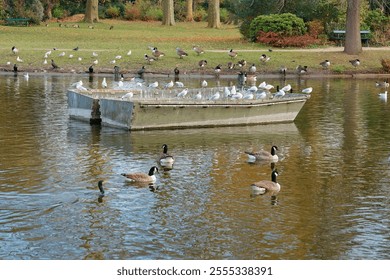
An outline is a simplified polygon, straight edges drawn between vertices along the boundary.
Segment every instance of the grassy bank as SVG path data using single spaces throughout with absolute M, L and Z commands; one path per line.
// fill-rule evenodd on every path
M 380 62 L 382 58 L 390 58 L 390 48 L 375 49 L 375 48 L 366 49 L 358 56 L 350 56 L 343 53 L 341 48 L 336 49 L 322 47 L 303 51 L 299 49 L 274 49 L 269 53 L 268 47 L 248 42 L 242 39 L 237 27 L 232 25 L 227 25 L 218 30 L 206 28 L 206 23 L 179 23 L 175 26 L 169 27 L 162 26 L 160 22 L 134 22 L 106 20 L 96 24 L 92 30 L 88 24 L 80 22 L 69 22 L 63 23 L 61 28 L 58 23 L 53 22 L 46 26 L 16 27 L 0 26 L 0 69 L 4 71 L 11 71 L 15 62 L 21 71 L 54 71 L 50 65 L 50 59 L 54 59 L 61 69 L 55 71 L 72 72 L 85 72 L 96 58 L 92 57 L 92 52 L 98 52 L 98 63 L 95 67 L 96 72 L 112 72 L 114 65 L 119 66 L 124 73 L 135 73 L 142 65 L 146 66 L 148 72 L 157 73 L 172 73 L 176 65 L 182 73 L 187 72 L 199 72 L 198 61 L 205 58 L 208 62 L 205 72 L 212 73 L 215 66 L 222 63 L 223 74 L 236 73 L 237 70 L 227 70 L 226 66 L 229 61 L 236 62 L 244 58 L 249 64 L 255 63 L 259 73 L 277 73 L 280 66 L 285 65 L 292 74 L 297 65 L 307 65 L 310 72 L 315 73 L 321 73 L 325 72 L 338 74 L 349 73 L 383 73 Z M 152 55 L 147 46 L 155 46 L 166 55 L 149 65 L 144 59 L 144 54 Z M 319 63 L 326 59 L 330 60 L 332 64 L 330 70 L 323 71 Z M 189 56 L 181 59 L 176 54 L 176 47 L 180 47 L 188 52 Z M 198 45 L 205 49 L 205 54 L 198 56 L 192 49 L 192 45 Z M 272 58 L 267 64 L 261 64 L 258 59 L 263 52 Z M 347 61 L 358 57 L 362 62 L 361 66 L 355 68 Z M 16 62 L 16 55 L 11 52 L 11 46 L 16 46 L 19 50 L 18 54 L 24 62 Z M 233 60 L 227 55 L 230 48 L 238 51 L 238 57 Z M 43 64 L 45 52 L 57 48 L 50 54 L 47 65 Z M 66 52 L 65 57 L 58 57 L 61 52 Z M 73 51 L 74 47 L 79 47 L 79 51 Z M 122 55 L 121 59 L 114 59 L 118 55 Z M 127 56 L 128 50 L 132 51 L 131 55 Z M 115 65 L 109 62 L 116 60 Z M 69 54 L 73 54 L 73 58 L 69 58 Z M 73 27 L 77 23 L 79 28 Z M 78 57 L 83 58 L 79 62 Z

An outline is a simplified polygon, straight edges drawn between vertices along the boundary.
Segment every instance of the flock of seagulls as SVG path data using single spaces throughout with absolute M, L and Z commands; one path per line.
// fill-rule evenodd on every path
M 249 163 L 253 163 L 255 161 L 265 164 L 271 163 L 271 180 L 262 180 L 254 182 L 250 186 L 253 195 L 259 195 L 270 194 L 271 199 L 275 199 L 276 195 L 280 192 L 281 188 L 280 184 L 277 181 L 277 177 L 279 173 L 275 167 L 275 164 L 278 160 L 278 155 L 276 155 L 277 146 L 271 146 L 271 152 L 261 150 L 257 152 L 245 152 L 249 158 Z M 142 185 L 148 185 L 151 189 L 157 180 L 156 174 L 159 174 L 159 167 L 153 165 L 147 173 L 141 172 L 137 172 L 121 173 L 120 175 L 124 178 L 125 182 L 129 182 Z M 172 170 L 175 159 L 173 155 L 168 152 L 168 144 L 163 144 L 161 148 L 163 149 L 162 153 L 157 158 L 158 165 L 166 171 Z M 105 195 L 105 191 L 103 185 L 106 181 L 104 180 L 98 180 L 99 198 L 99 202 Z

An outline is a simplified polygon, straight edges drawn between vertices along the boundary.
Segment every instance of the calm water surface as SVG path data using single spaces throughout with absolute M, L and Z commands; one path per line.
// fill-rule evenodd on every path
M 91 81 L 82 76 L 31 75 L 28 81 L 21 76 L 2 75 L 0 82 L 0 259 L 388 259 L 390 255 L 390 172 L 388 159 L 390 151 L 390 105 L 378 98 L 379 89 L 375 88 L 375 80 L 333 79 L 287 80 L 297 91 L 308 86 L 314 86 L 312 97 L 305 105 L 295 123 L 289 124 L 243 127 L 134 132 L 107 128 L 92 127 L 88 124 L 68 119 L 66 89 L 72 83 L 81 79 L 92 88 L 99 85 L 103 77 L 96 77 Z M 267 196 L 252 196 L 249 185 L 257 180 L 270 179 L 270 165 L 249 164 L 243 151 L 262 148 L 269 150 L 272 144 L 279 146 L 278 178 L 283 188 L 275 200 Z M 126 183 L 119 174 L 123 172 L 136 171 L 147 172 L 155 163 L 163 143 L 167 143 L 176 160 L 173 170 L 160 172 L 154 188 Z M 100 201 L 96 182 L 105 178 L 106 196 Z M 283 81 L 267 79 L 271 83 L 281 85 Z M 195 85 L 199 80 L 184 80 Z M 228 85 L 229 81 L 221 80 L 220 85 Z

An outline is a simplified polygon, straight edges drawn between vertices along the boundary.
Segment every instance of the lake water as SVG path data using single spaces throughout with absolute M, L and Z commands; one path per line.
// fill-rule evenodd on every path
M 101 128 L 69 119 L 67 109 L 66 89 L 81 78 L 87 86 L 97 87 L 104 76 L 98 76 L 90 81 L 87 76 L 71 75 L 33 75 L 27 80 L 21 75 L 0 75 L 0 259 L 276 259 L 388 259 L 390 255 L 390 171 L 389 167 L 390 139 L 390 105 L 377 96 L 381 89 L 375 88 L 375 80 L 351 79 L 266 79 L 272 84 L 290 83 L 296 91 L 313 85 L 314 91 L 294 123 L 262 126 L 133 132 L 105 127 Z M 279 161 L 276 165 L 280 175 L 278 179 L 282 187 L 276 198 L 268 196 L 253 196 L 250 189 L 251 183 L 270 178 L 270 164 L 249 164 L 243 151 L 262 148 L 269 150 L 272 145 L 278 146 Z M 168 171 L 160 170 L 154 188 L 125 182 L 120 173 L 134 171 L 146 172 L 155 164 L 164 142 L 176 158 L 173 169 Z M 106 196 L 99 200 L 97 181 L 105 178 Z M 222 79 L 217 83 L 223 86 L 236 82 Z M 197 85 L 201 79 L 188 80 L 184 83 Z M 171 78 L 160 78 L 162 82 L 168 82 Z M 217 84 L 213 79 L 209 79 L 209 85 Z M 107 76 L 110 86 L 113 77 Z

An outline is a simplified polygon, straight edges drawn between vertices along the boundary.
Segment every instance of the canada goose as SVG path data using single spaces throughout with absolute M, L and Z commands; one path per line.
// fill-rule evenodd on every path
M 152 51 L 153 56 L 157 58 L 155 59 L 161 58 L 159 57 L 165 56 L 165 53 L 158 50 L 157 47 L 154 47 Z
M 98 187 L 100 192 L 99 197 L 103 197 L 105 196 L 105 192 L 103 186 L 104 180 L 99 180 L 98 183 Z
M 198 64 L 201 69 L 205 68 L 205 67 L 207 64 L 207 60 L 200 60 L 198 63 Z
M 106 78 L 104 76 L 102 83 L 101 84 L 103 88 L 107 88 L 108 84 L 107 86 Z
M 221 64 L 217 65 L 214 69 L 214 73 L 215 71 L 216 75 L 219 75 L 222 70 L 221 66 L 222 68 L 222 65 Z
M 137 72 L 137 74 L 141 77 L 144 75 L 145 71 L 145 66 L 142 66 Z
M 233 62 L 228 62 L 227 64 L 227 68 L 231 70 L 232 69 L 236 66 L 235 65 Z
M 230 49 L 230 52 L 229 50 L 228 54 L 232 59 L 237 57 L 238 53 L 234 51 L 232 50 L 234 49 Z
M 188 56 L 188 55 L 185 51 L 178 47 L 176 49 L 177 54 L 181 60 L 183 57 L 184 56 Z
M 175 76 L 179 76 L 180 72 L 180 71 L 177 66 L 176 68 L 175 66 L 174 70 L 174 74 Z
M 262 54 L 259 59 L 261 61 L 259 62 L 265 63 L 269 61 L 270 59 L 270 57 L 265 54 Z
M 57 64 L 55 63 L 53 59 L 51 59 L 51 65 L 53 68 L 54 69 L 58 69 L 59 68 Z
M 247 63 L 246 60 L 242 59 L 243 60 L 238 61 L 237 65 L 241 68 L 245 67 Z
M 173 155 L 169 154 L 168 153 L 168 145 L 166 144 L 164 144 L 162 145 L 163 151 L 159 158 L 159 163 L 163 166 L 168 165 L 172 165 L 174 163 L 174 159 Z
M 17 54 L 19 51 L 14 45 L 11 49 L 13 53 L 13 54 Z
M 91 75 L 94 71 L 93 65 L 92 64 L 88 69 L 88 71 Z
M 307 66 L 303 66 L 299 65 L 296 67 L 297 74 L 303 74 L 307 73 Z
M 309 87 L 304 89 L 303 88 L 302 93 L 306 94 L 310 94 L 312 92 L 313 88 L 311 87 Z
M 18 55 L 16 61 L 22 63 L 23 61 Z
M 257 69 L 256 68 L 255 64 L 252 64 L 249 68 L 249 72 L 251 73 L 255 73 Z
M 277 181 L 277 177 L 279 174 L 277 170 L 273 170 L 271 174 L 271 181 L 267 180 L 264 180 L 256 182 L 251 185 L 251 188 L 254 194 L 258 194 L 261 195 L 267 193 L 271 194 L 272 195 L 276 195 L 280 190 L 280 185 Z
M 349 60 L 349 61 L 352 65 L 353 66 L 356 68 L 356 67 L 360 65 L 360 60 L 359 59 L 355 59 L 353 60 Z
M 144 54 L 144 58 L 150 65 L 151 63 L 152 62 L 156 60 L 154 58 L 149 56 L 146 54 Z
M 261 150 L 257 152 L 253 152 L 245 151 L 245 152 L 248 156 L 248 160 L 251 161 L 259 160 L 262 161 L 266 161 L 277 162 L 278 160 L 278 155 L 276 154 L 276 150 L 278 150 L 277 146 L 273 145 L 271 148 L 271 152 L 265 151 L 266 150 Z
M 16 73 L 18 72 L 18 68 L 16 64 L 14 64 L 13 68 L 13 72 Z
M 123 173 L 120 175 L 124 176 L 126 181 L 134 182 L 147 183 L 153 183 L 157 180 L 156 179 L 155 173 L 158 173 L 158 169 L 156 166 L 152 166 L 154 167 L 151 167 L 148 173 L 149 174 L 139 172 L 135 173 Z
M 74 51 L 78 51 L 79 49 L 78 45 L 77 47 L 73 48 Z
M 330 65 L 330 61 L 326 59 L 327 60 L 322 61 L 320 64 L 323 68 L 324 69 L 328 69 L 328 68 Z
M 376 87 L 383 88 L 389 87 L 390 83 L 389 85 L 389 82 L 384 81 L 382 82 L 376 82 Z
M 204 50 L 198 46 L 193 46 L 193 50 L 197 53 L 197 55 L 203 54 L 204 52 Z

